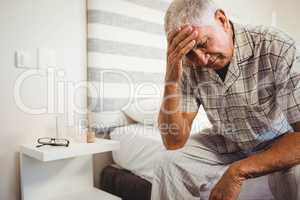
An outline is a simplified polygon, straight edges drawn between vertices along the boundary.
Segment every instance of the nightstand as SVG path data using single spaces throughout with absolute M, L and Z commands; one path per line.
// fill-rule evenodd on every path
M 93 170 L 92 155 L 95 154 L 116 150 L 120 148 L 120 143 L 116 141 L 104 139 L 97 139 L 95 143 L 72 143 L 67 147 L 62 147 L 44 146 L 36 149 L 36 144 L 22 145 L 20 151 L 21 186 L 22 196 L 22 200 L 39 200 L 37 199 L 54 200 L 121 200 L 120 198 L 93 187 Z

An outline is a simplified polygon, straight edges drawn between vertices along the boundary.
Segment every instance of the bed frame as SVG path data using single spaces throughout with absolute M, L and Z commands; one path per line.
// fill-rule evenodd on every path
M 124 200 L 150 200 L 151 198 L 151 187 L 152 187 L 150 182 L 142 178 L 135 175 L 131 172 L 127 170 L 118 168 L 118 167 L 110 165 L 110 166 L 105 167 L 100 175 L 100 188 L 105 191 L 120 197 Z

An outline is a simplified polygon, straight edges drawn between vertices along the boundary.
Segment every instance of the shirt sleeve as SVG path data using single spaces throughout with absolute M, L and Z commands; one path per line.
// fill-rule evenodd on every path
M 180 111 L 183 112 L 197 112 L 200 105 L 201 104 L 199 100 L 198 102 L 195 95 L 194 96 L 194 91 L 192 85 L 191 72 L 192 71 L 186 68 L 185 68 L 183 72 L 183 73 L 180 84 L 180 98 L 181 104 Z
M 300 122 L 300 59 L 300 55 L 295 44 L 292 44 L 285 52 L 282 57 L 280 57 L 274 76 L 276 85 L 276 92 L 277 104 L 280 106 L 288 121 L 290 125 L 297 122 Z

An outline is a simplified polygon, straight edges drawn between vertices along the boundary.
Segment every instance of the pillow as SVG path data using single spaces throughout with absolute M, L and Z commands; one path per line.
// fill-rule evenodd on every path
M 158 123 L 158 117 L 161 104 L 161 100 L 158 98 L 151 98 L 147 99 L 137 99 L 131 104 L 122 110 L 129 117 L 135 121 L 146 125 L 157 125 Z
M 204 129 L 211 128 L 212 126 L 208 118 L 207 117 L 206 113 L 203 107 L 204 106 L 200 106 L 197 114 L 194 120 L 192 125 L 191 134 L 198 133 L 202 131 Z
M 158 117 L 161 104 L 161 99 L 157 98 L 151 98 L 149 99 L 138 99 L 136 100 L 126 108 L 123 111 L 127 116 L 133 120 L 142 124 L 158 126 Z M 192 125 L 191 134 L 198 133 L 202 130 L 205 129 L 209 128 L 212 126 L 210 122 L 207 117 L 206 113 L 202 106 L 200 106 L 197 114 L 194 120 Z

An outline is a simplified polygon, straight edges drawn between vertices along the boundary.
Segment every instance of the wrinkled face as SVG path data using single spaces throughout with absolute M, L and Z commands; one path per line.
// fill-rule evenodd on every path
M 231 26 L 225 27 L 220 24 L 216 24 L 215 26 L 194 27 L 194 29 L 198 31 L 198 36 L 196 40 L 196 44 L 192 50 L 186 55 L 187 61 L 195 67 L 202 67 L 211 68 L 216 70 L 224 67 L 229 64 L 232 58 L 234 49 L 233 38 L 233 32 Z

